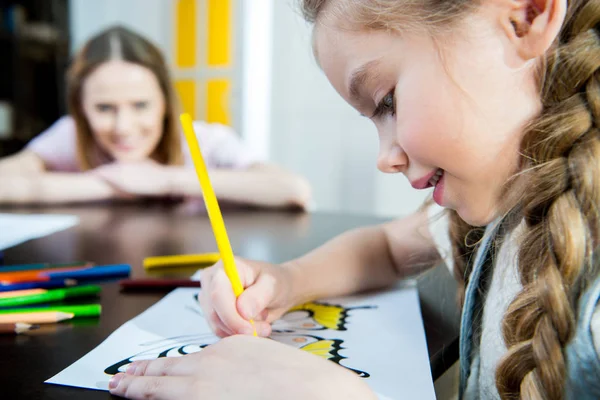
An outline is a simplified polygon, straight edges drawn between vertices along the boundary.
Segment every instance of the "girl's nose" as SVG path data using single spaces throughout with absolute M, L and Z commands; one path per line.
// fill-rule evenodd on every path
M 405 152 L 395 143 L 390 146 L 380 148 L 380 151 L 377 162 L 377 166 L 379 170 L 385 173 L 398 173 L 404 171 L 408 164 L 408 159 Z

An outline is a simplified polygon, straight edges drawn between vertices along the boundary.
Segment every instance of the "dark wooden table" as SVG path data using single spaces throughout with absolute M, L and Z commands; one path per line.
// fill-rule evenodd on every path
M 195 253 L 217 251 L 208 219 L 205 215 L 187 213 L 171 205 L 144 204 L 146 205 L 92 206 L 32 209 L 2 209 L 1 212 L 76 214 L 80 217 L 79 225 L 64 231 L 19 245 L 4 251 L 4 264 L 43 262 L 68 262 L 76 260 L 89 260 L 98 264 L 129 263 L 132 267 L 132 277 L 141 277 L 147 275 L 142 266 L 142 260 L 147 256 Z M 117 283 L 104 283 L 100 301 L 104 309 L 100 319 L 85 319 L 42 328 L 24 335 L 0 337 L 0 399 L 110 399 L 110 393 L 44 384 L 45 380 L 67 367 L 98 345 L 117 328 L 162 298 L 165 293 L 120 293 Z M 369 216 L 326 213 L 305 214 L 280 212 L 231 210 L 223 212 L 231 242 L 236 254 L 247 258 L 280 262 L 302 255 L 342 232 L 356 227 L 380 223 L 384 220 Z M 459 314 L 455 300 L 455 282 L 445 267 L 438 266 L 417 278 L 433 378 L 437 378 L 458 359 Z M 189 269 L 169 272 L 173 275 L 190 274 Z

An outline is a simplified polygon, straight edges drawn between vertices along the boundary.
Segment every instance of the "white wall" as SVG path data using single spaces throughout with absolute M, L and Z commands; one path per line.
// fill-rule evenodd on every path
M 113 24 L 122 24 L 140 33 L 151 40 L 164 50 L 169 60 L 172 59 L 171 51 L 172 47 L 171 22 L 173 17 L 171 1 L 167 0 L 70 0 L 70 14 L 71 46 L 72 50 L 78 49 L 90 36 Z
M 274 7 L 272 86 L 271 159 L 306 176 L 313 185 L 316 209 L 386 215 L 400 215 L 409 213 L 422 203 L 427 193 L 414 191 L 403 176 L 382 174 L 376 168 L 376 159 L 378 148 L 377 136 L 373 124 L 344 102 L 331 86 L 316 64 L 311 51 L 311 29 L 303 20 L 295 8 L 295 0 L 276 0 Z

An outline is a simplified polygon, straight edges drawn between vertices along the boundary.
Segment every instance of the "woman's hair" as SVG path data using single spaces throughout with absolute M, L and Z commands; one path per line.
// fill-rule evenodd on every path
M 157 79 L 166 103 L 163 127 L 163 134 L 152 156 L 158 162 L 171 165 L 182 164 L 183 160 L 179 127 L 177 118 L 178 102 L 170 78 L 167 65 L 159 49 L 146 39 L 125 27 L 117 26 L 105 30 L 90 39 L 75 56 L 67 74 L 67 95 L 69 111 L 76 124 L 78 157 L 82 170 L 87 170 L 98 166 L 101 162 L 101 151 L 93 137 L 91 127 L 83 111 L 82 88 L 85 80 L 97 67 L 106 62 L 117 59 L 142 66 L 153 72 Z
M 518 207 L 526 225 L 518 255 L 518 269 L 523 289 L 511 303 L 503 319 L 502 331 L 508 351 L 500 362 L 496 372 L 496 385 L 502 399 L 533 398 L 558 399 L 563 397 L 567 370 L 563 351 L 575 331 L 577 300 L 591 279 L 599 274 L 592 257 L 600 236 L 598 205 L 600 201 L 600 28 L 600 0 L 571 0 L 568 5 L 565 23 L 555 43 L 539 63 L 538 79 L 543 111 L 528 125 L 521 144 L 522 168 L 519 174 L 529 189 L 520 196 Z M 338 14 L 355 27 L 393 31 L 406 28 L 402 23 L 406 21 L 409 30 L 416 22 L 435 34 L 442 28 L 446 28 L 477 6 L 477 1 L 411 0 L 302 0 L 302 13 L 308 21 L 317 22 L 323 12 Z M 482 236 L 482 232 L 466 224 L 451 210 L 451 230 L 456 275 L 464 290 L 474 246 Z

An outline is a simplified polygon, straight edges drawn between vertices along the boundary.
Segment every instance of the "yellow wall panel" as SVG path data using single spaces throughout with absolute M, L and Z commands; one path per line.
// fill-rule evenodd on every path
M 188 68 L 196 66 L 196 0 L 177 0 L 176 13 L 175 31 L 176 44 L 175 48 L 176 52 L 176 63 L 177 67 Z
M 206 103 L 207 109 L 206 114 L 208 123 L 219 123 L 231 126 L 231 120 L 229 103 L 229 99 L 231 84 L 228 79 L 212 79 L 207 82 L 207 99 Z
M 178 93 L 181 103 L 182 111 L 189 113 L 193 120 L 196 118 L 196 82 L 193 80 L 177 80 L 175 83 L 175 87 Z
M 207 61 L 209 66 L 229 66 L 231 62 L 231 0 L 208 0 L 208 49 Z

